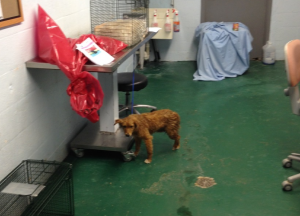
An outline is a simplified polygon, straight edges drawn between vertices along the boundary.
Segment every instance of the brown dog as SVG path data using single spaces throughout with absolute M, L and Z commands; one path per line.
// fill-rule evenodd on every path
M 119 124 L 123 129 L 126 136 L 134 136 L 136 145 L 136 149 L 134 153 L 136 157 L 140 151 L 141 141 L 144 140 L 146 147 L 148 156 L 144 163 L 151 163 L 152 159 L 153 151 L 153 146 L 152 142 L 153 136 L 151 135 L 155 132 L 166 132 L 170 138 L 174 140 L 173 150 L 179 149 L 180 145 L 179 140 L 180 142 L 180 137 L 178 133 L 180 126 L 180 119 L 179 115 L 175 112 L 168 109 L 160 110 L 148 113 L 138 114 L 132 114 L 125 118 L 115 120 L 115 124 L 119 123 Z

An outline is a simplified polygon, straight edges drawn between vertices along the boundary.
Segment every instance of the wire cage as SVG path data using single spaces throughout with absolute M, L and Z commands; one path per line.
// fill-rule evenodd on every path
M 72 170 L 72 165 L 67 163 L 52 162 L 48 161 L 25 160 L 0 182 L 0 216 L 45 216 L 74 215 L 74 202 L 73 189 Z M 26 196 L 17 194 L 2 193 L 12 181 L 14 183 L 19 183 L 29 185 L 43 185 L 44 189 L 39 193 L 37 197 L 34 197 L 30 195 Z
M 148 31 L 149 22 L 148 19 L 149 4 L 149 0 L 91 0 L 90 5 L 91 21 L 91 25 L 92 33 L 98 36 L 107 36 L 121 41 L 127 44 L 129 47 L 134 45 L 141 41 L 146 35 Z

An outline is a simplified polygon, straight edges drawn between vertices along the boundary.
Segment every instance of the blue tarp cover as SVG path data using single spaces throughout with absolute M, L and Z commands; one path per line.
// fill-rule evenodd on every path
M 249 30 L 245 25 L 239 22 L 239 31 L 233 31 L 233 23 L 227 23 L 223 22 L 219 23 L 215 22 L 207 22 L 199 25 L 196 29 L 195 35 L 199 38 L 199 44 L 197 58 L 198 69 L 194 74 L 194 80 L 217 81 L 225 79 L 227 77 L 235 77 L 244 73 L 248 69 L 250 61 L 249 53 L 252 49 L 251 43 L 253 39 Z

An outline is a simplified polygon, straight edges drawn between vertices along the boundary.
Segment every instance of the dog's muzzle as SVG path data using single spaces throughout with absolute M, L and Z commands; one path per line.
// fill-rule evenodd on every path
M 125 137 L 130 137 L 130 135 L 128 134 L 124 134 L 127 136 Z

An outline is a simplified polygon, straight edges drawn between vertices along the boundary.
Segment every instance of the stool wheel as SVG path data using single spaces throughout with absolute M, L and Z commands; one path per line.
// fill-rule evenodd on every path
M 282 163 L 284 168 L 288 168 L 292 167 L 292 160 L 291 160 L 287 158 L 283 160 Z
M 288 182 L 289 181 L 284 181 L 282 184 L 282 189 L 285 191 L 292 191 L 293 188 L 292 183 Z
M 133 151 L 128 151 L 126 152 L 122 152 L 123 160 L 125 162 L 129 162 L 133 160 L 135 158 L 134 155 Z
M 78 158 L 82 158 L 84 155 L 84 150 L 82 149 L 78 149 L 74 148 L 72 149 L 75 154 Z

